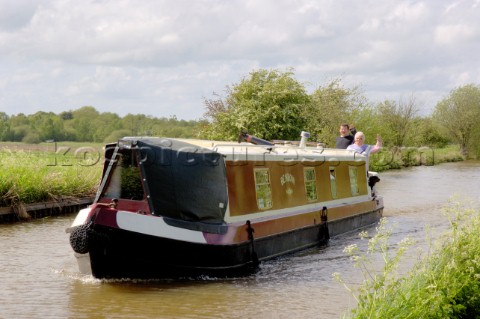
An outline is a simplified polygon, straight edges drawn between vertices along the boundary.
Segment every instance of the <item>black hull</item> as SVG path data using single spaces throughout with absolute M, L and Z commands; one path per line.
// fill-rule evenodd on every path
M 158 237 L 96 225 L 89 241 L 89 250 L 92 275 L 97 278 L 137 278 L 158 279 L 206 276 L 221 277 L 241 276 L 253 273 L 258 267 L 258 262 L 326 243 L 330 235 L 335 235 L 370 225 L 378 221 L 381 210 L 328 223 L 329 231 L 322 223 L 284 233 L 261 238 L 235 245 L 219 245 L 192 243 Z
M 227 276 L 237 272 L 242 273 L 251 272 L 255 266 L 250 257 L 249 244 L 237 245 L 211 245 L 185 242 L 147 235 L 116 229 L 111 229 L 103 227 L 95 227 L 95 234 L 102 239 L 91 242 L 90 259 L 92 275 L 97 278 L 140 278 L 155 279 L 199 276 L 203 275 L 212 276 Z

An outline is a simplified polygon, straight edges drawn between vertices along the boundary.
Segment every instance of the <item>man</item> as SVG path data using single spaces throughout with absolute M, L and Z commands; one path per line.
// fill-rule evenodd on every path
M 344 123 L 340 125 L 340 130 L 339 128 L 340 136 L 336 138 L 336 148 L 339 149 L 345 149 L 350 145 L 354 143 L 354 135 L 356 134 L 356 130 L 353 124 L 349 126 L 349 125 Z

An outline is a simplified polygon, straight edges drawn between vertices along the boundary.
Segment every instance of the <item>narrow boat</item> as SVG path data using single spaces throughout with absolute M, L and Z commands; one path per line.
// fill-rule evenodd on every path
M 381 217 L 383 210 L 383 198 L 372 191 L 378 177 L 367 171 L 367 157 L 347 150 L 329 149 L 307 142 L 308 133 L 302 132 L 301 142 L 276 141 L 269 142 L 241 132 L 238 143 L 213 141 L 147 137 L 127 137 L 105 147 L 105 160 L 101 182 L 93 204 L 79 212 L 71 226 L 66 230 L 81 272 L 99 278 L 172 278 L 198 276 L 233 276 L 252 273 L 262 261 L 325 243 L 333 236 L 373 224 Z

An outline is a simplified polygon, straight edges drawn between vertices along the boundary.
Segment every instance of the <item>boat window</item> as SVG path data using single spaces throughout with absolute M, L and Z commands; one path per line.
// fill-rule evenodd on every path
M 255 169 L 255 177 L 256 195 L 258 208 L 263 209 L 272 208 L 272 198 L 270 180 L 270 174 L 268 169 Z
M 350 166 L 349 168 L 349 172 L 350 182 L 351 192 L 352 196 L 356 196 L 359 195 L 358 178 L 357 180 L 358 172 L 357 167 L 353 166 Z
M 330 167 L 330 178 L 331 194 L 333 199 L 336 199 L 337 197 L 336 177 L 335 167 Z
M 104 197 L 111 198 L 120 198 L 134 200 L 142 200 L 144 196 L 144 192 L 139 169 L 136 158 L 131 150 L 123 153 L 119 153 L 117 162 L 113 168 L 108 185 L 104 193 Z
M 304 179 L 306 192 L 307 200 L 309 201 L 313 201 L 317 200 L 316 179 L 315 173 L 315 169 L 312 167 L 306 167 L 308 168 L 304 168 Z

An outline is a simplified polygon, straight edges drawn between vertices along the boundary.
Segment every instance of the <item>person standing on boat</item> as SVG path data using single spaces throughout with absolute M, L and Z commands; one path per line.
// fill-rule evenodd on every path
M 356 130 L 353 124 L 349 125 L 345 123 L 340 125 L 340 129 L 339 130 L 340 134 L 341 135 L 336 138 L 336 148 L 339 149 L 345 149 L 350 145 L 354 143 L 354 137 L 356 133 Z
M 376 143 L 375 145 L 369 145 L 364 143 L 365 140 L 365 136 L 363 132 L 357 132 L 355 135 L 354 140 L 354 144 L 348 145 L 347 150 L 352 150 L 356 152 L 360 153 L 363 155 L 369 155 L 369 154 L 378 152 L 382 147 L 382 141 L 381 137 L 378 133 Z

